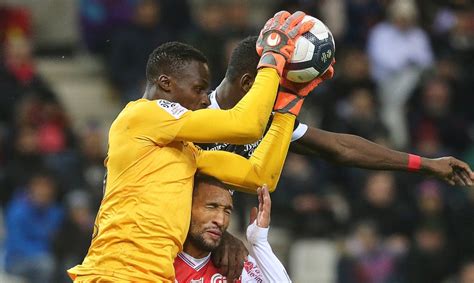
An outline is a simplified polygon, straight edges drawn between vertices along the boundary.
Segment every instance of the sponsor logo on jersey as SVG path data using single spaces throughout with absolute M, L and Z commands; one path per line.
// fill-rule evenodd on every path
M 263 283 L 262 275 L 261 272 L 255 264 L 249 261 L 246 261 L 244 264 L 244 269 L 247 273 L 249 277 L 255 280 L 256 282 Z
M 161 99 L 157 100 L 157 105 L 163 109 L 171 115 L 177 119 L 179 119 L 184 113 L 188 111 L 189 110 L 182 106 L 178 103 L 168 101 L 166 100 Z
M 222 275 L 218 273 L 214 274 L 211 278 L 211 281 L 209 282 L 214 283 L 227 283 L 227 282 L 226 278 Z

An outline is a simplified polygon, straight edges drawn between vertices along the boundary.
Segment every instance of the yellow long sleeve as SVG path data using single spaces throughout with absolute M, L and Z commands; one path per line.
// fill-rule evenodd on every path
M 206 109 L 194 111 L 189 111 L 185 115 L 187 116 L 176 136 L 174 140 L 180 140 L 204 143 L 209 142 L 222 142 L 236 144 L 244 144 L 256 141 L 262 136 L 271 113 L 276 96 L 279 82 L 279 77 L 275 69 L 269 68 L 264 68 L 259 70 L 254 83 L 251 89 L 238 104 L 229 110 Z
M 256 189 L 266 183 L 270 191 L 274 191 L 278 182 L 287 154 L 296 117 L 290 114 L 284 114 L 276 113 L 274 117 L 270 128 L 252 156 L 248 159 L 233 153 L 222 151 L 200 151 L 197 161 L 198 172 L 206 174 L 217 178 L 225 183 L 235 187 L 237 190 L 250 193 L 256 193 Z

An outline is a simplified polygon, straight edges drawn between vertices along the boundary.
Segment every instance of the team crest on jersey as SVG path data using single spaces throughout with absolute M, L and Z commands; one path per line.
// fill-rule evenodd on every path
M 157 105 L 159 106 L 167 112 L 177 119 L 179 119 L 184 113 L 188 111 L 189 110 L 182 106 L 178 103 L 168 101 L 166 100 L 161 99 L 157 100 Z
M 214 274 L 211 278 L 211 281 L 209 282 L 214 283 L 227 283 L 226 277 L 225 277 L 222 275 L 218 273 Z
M 196 279 L 190 280 L 190 283 L 204 283 L 204 279 L 202 276 L 200 279 Z

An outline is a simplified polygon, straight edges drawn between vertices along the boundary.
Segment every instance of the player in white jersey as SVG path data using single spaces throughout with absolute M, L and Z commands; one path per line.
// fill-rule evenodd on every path
M 434 176 L 453 185 L 472 186 L 474 182 L 474 174 L 468 164 L 453 157 L 443 157 L 434 159 L 424 158 L 414 155 L 389 149 L 355 135 L 335 133 L 308 126 L 296 120 L 291 141 L 290 151 L 323 158 L 328 161 L 344 165 L 370 169 L 387 170 L 404 170 Z M 209 95 L 210 103 L 209 108 L 216 109 L 230 109 L 240 101 L 250 89 L 256 76 L 255 70 L 259 57 L 255 51 L 256 36 L 246 38 L 239 43 L 232 53 L 225 77 L 218 87 Z M 225 143 L 199 144 L 204 150 L 224 150 L 236 153 L 249 158 L 260 141 L 244 145 L 237 145 Z M 237 243 L 232 243 L 237 247 Z
M 225 282 L 226 278 L 220 274 L 217 268 L 210 259 L 212 253 L 220 243 L 221 237 L 228 227 L 233 207 L 231 192 L 223 183 L 213 178 L 201 175 L 195 177 L 190 230 L 182 251 L 175 260 L 176 282 L 190 282 L 211 283 Z M 250 254 L 244 264 L 241 275 L 237 282 L 277 282 L 282 283 L 291 281 L 284 267 L 274 254 L 267 240 L 270 221 L 271 202 L 268 190 L 265 186 L 258 190 L 259 206 L 251 211 L 251 220 L 247 232 Z
M 383 170 L 395 170 L 416 172 L 429 176 L 434 176 L 447 182 L 452 185 L 467 186 L 474 186 L 474 174 L 468 164 L 451 156 L 432 159 L 389 149 L 358 136 L 346 134 L 334 133 L 311 127 L 296 121 L 290 151 L 323 158 L 329 161 L 344 165 L 353 166 L 361 168 Z M 231 109 L 250 90 L 255 78 L 255 68 L 259 59 L 254 47 L 257 37 L 247 37 L 237 45 L 231 56 L 225 78 L 216 89 L 209 96 L 211 104 L 208 108 L 221 109 Z M 260 142 L 247 145 L 217 144 L 200 144 L 202 148 L 209 150 L 224 150 L 236 153 L 248 158 Z

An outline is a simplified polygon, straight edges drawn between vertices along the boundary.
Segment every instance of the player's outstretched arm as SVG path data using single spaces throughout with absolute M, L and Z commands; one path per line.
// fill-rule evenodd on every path
M 453 157 L 444 157 L 436 159 L 422 158 L 402 152 L 393 150 L 377 144 L 355 135 L 343 134 L 330 132 L 311 127 L 309 127 L 305 134 L 293 144 L 291 150 L 299 153 L 311 155 L 318 155 L 329 161 L 344 165 L 369 169 L 410 171 L 419 172 L 428 175 L 432 175 L 454 185 L 469 186 L 473 186 L 474 182 L 474 174 L 468 164 Z
M 249 159 L 233 153 L 222 151 L 200 151 L 197 158 L 198 171 L 213 176 L 243 192 L 256 193 L 258 187 L 267 184 L 270 191 L 274 191 L 280 176 L 287 153 L 295 120 L 295 116 L 291 114 L 276 113 L 273 120 L 270 128 L 253 154 Z

